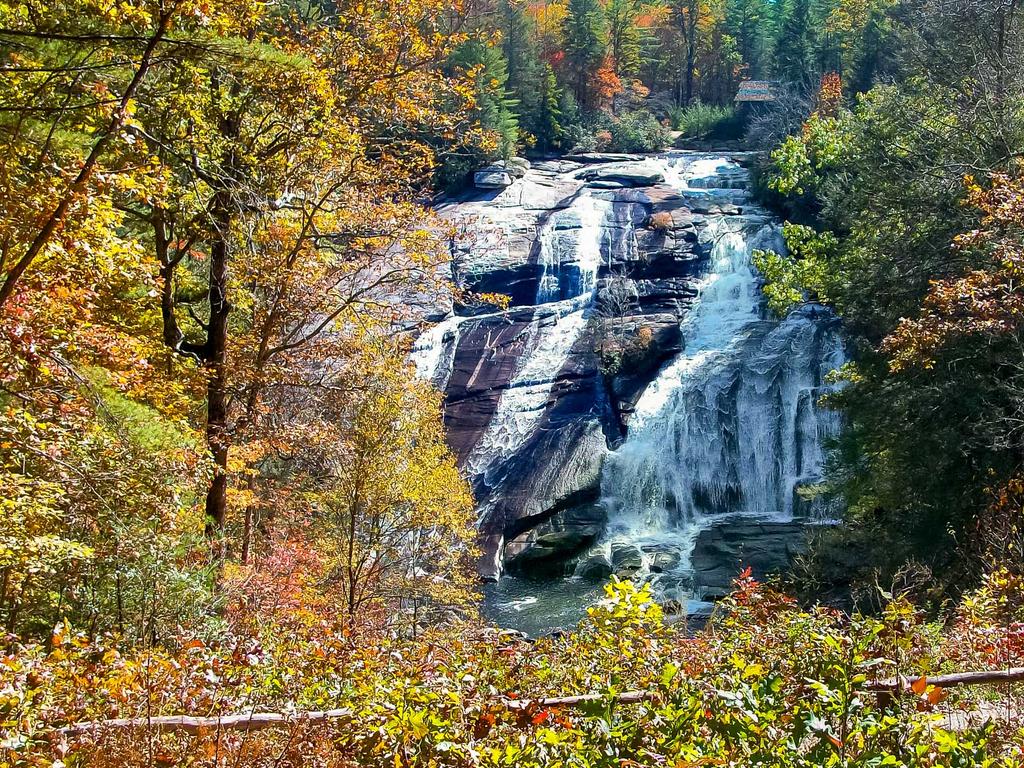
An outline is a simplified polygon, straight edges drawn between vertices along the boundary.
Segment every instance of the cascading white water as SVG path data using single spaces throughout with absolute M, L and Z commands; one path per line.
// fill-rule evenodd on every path
M 573 346 L 586 327 L 595 294 L 605 232 L 604 223 L 612 204 L 583 192 L 569 208 L 554 215 L 538 235 L 538 262 L 542 267 L 536 298 L 536 306 L 517 371 L 504 391 L 485 431 L 474 447 L 465 463 L 471 477 L 482 477 L 489 482 L 489 471 L 518 450 L 533 432 L 545 412 L 554 384 L 567 361 Z M 575 232 L 575 237 L 567 243 L 567 232 Z
M 416 374 L 418 378 L 432 382 L 438 390 L 444 391 L 452 372 L 452 367 L 459 339 L 460 325 L 469 318 L 458 316 L 452 316 L 431 327 L 419 336 L 412 347 L 410 358 L 416 368 Z
M 602 501 L 609 513 L 609 525 L 602 547 L 634 546 L 646 554 L 669 551 L 676 553 L 675 576 L 687 576 L 693 547 L 701 531 L 724 516 L 748 516 L 791 521 L 796 512 L 815 515 L 815 509 L 800 509 L 796 488 L 821 476 L 824 442 L 838 433 L 838 416 L 817 406 L 828 373 L 843 363 L 843 348 L 820 308 L 807 307 L 778 322 L 767 319 L 759 279 L 750 259 L 754 249 L 782 249 L 780 230 L 762 215 L 711 216 L 706 235 L 712 239 L 710 270 L 700 284 L 698 299 L 683 326 L 685 348 L 645 390 L 629 423 L 628 438 L 606 461 L 602 481 Z M 701 189 L 717 186 L 711 168 L 722 174 L 721 161 L 711 161 L 680 175 L 686 193 L 695 177 Z M 730 168 L 717 188 L 735 188 L 736 173 Z

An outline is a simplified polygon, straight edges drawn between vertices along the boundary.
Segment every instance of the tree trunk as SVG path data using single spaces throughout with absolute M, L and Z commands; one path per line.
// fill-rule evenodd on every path
M 208 327 L 205 360 L 208 374 L 206 439 L 214 462 L 214 475 L 206 497 L 206 533 L 210 539 L 214 560 L 218 561 L 224 557 L 223 532 L 227 508 L 227 490 L 228 484 L 227 465 L 230 442 L 228 419 L 228 406 L 229 398 L 226 365 L 229 305 L 227 294 L 229 238 L 232 224 L 231 193 L 229 189 L 222 189 L 217 194 L 212 210 L 214 236 L 210 253 L 209 292 L 210 313 Z

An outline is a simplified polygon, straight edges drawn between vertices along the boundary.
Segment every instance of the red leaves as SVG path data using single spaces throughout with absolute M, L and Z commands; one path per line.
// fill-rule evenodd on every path
M 474 739 L 479 740 L 486 738 L 495 725 L 496 721 L 495 715 L 491 712 L 484 712 L 479 717 L 473 727 L 472 735 Z

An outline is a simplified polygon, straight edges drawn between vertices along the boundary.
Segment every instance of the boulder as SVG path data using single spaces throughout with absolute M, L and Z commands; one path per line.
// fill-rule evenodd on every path
M 513 182 L 512 175 L 502 167 L 498 166 L 490 166 L 474 173 L 474 186 L 478 189 L 486 190 L 501 189 L 509 187 Z
M 537 571 L 564 570 L 569 560 L 591 545 L 603 531 L 607 515 L 603 508 L 595 504 L 585 504 L 564 509 L 556 513 L 546 521 L 506 543 L 504 550 L 504 559 L 508 569 L 537 576 Z
M 514 157 L 505 162 L 504 166 L 509 173 L 515 178 L 523 178 L 532 167 L 530 161 L 521 157 Z
M 616 163 L 585 169 L 578 174 L 581 179 L 592 185 L 596 183 L 616 183 L 626 187 L 647 187 L 664 182 L 665 178 L 661 170 L 654 164 L 645 162 L 631 162 L 629 163 Z
M 611 545 L 611 564 L 615 574 L 621 578 L 630 578 L 643 568 L 643 556 L 641 550 L 634 545 L 616 542 Z
M 730 594 L 732 584 L 742 569 L 749 567 L 757 578 L 784 571 L 791 567 L 794 558 L 806 549 L 806 527 L 801 521 L 779 522 L 736 519 L 723 521 L 701 532 L 697 540 L 691 559 L 696 587 L 708 598 L 717 598 Z
M 652 573 L 664 573 L 674 570 L 680 565 L 682 558 L 678 551 L 663 551 L 655 553 L 652 557 L 649 568 Z
M 575 574 L 579 578 L 591 581 L 605 581 L 610 577 L 614 570 L 611 562 L 608 556 L 603 553 L 598 553 L 589 556 L 582 560 L 576 567 Z

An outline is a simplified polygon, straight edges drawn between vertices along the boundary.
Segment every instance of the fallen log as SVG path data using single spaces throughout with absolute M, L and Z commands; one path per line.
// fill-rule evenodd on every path
M 587 694 L 568 696 L 531 699 L 519 699 L 503 698 L 500 703 L 503 707 L 510 710 L 545 709 L 563 707 L 575 708 L 585 706 L 591 703 L 604 702 L 622 704 L 638 703 L 655 699 L 659 694 L 655 691 L 629 691 L 610 697 L 604 694 Z
M 164 716 L 116 719 L 78 723 L 55 729 L 56 733 L 71 736 L 83 735 L 110 729 L 150 729 L 163 732 L 183 732 L 193 734 L 223 730 L 252 731 L 301 724 L 319 723 L 347 718 L 353 713 L 349 708 L 289 713 L 247 713 L 205 717 L 181 716 Z
M 313 724 L 345 719 L 353 713 L 349 708 L 331 710 L 284 713 L 267 712 L 206 717 L 168 716 L 116 719 L 78 723 L 54 729 L 55 733 L 70 736 L 84 735 L 110 729 L 149 729 L 166 732 L 183 732 L 193 734 L 222 730 L 250 731 L 304 724 Z M 501 698 L 496 702 L 499 707 L 512 711 L 560 708 L 579 708 L 594 703 L 634 704 L 653 700 L 660 695 L 658 691 L 629 691 L 610 697 L 604 694 L 588 694 L 528 699 Z M 1024 667 L 999 670 L 963 672 L 923 678 L 926 684 L 941 688 L 1019 682 L 1024 682 Z M 921 678 L 914 679 L 903 677 L 864 683 L 863 690 L 877 692 L 913 692 L 915 686 L 920 686 Z
M 943 688 L 950 688 L 962 686 L 983 685 L 1024 681 L 1024 667 L 1018 667 L 999 670 L 977 671 L 931 676 L 922 676 L 916 679 L 903 677 L 869 682 L 864 685 L 864 690 L 875 691 L 893 691 L 901 689 L 905 692 L 911 691 L 913 686 L 923 679 L 927 685 Z

